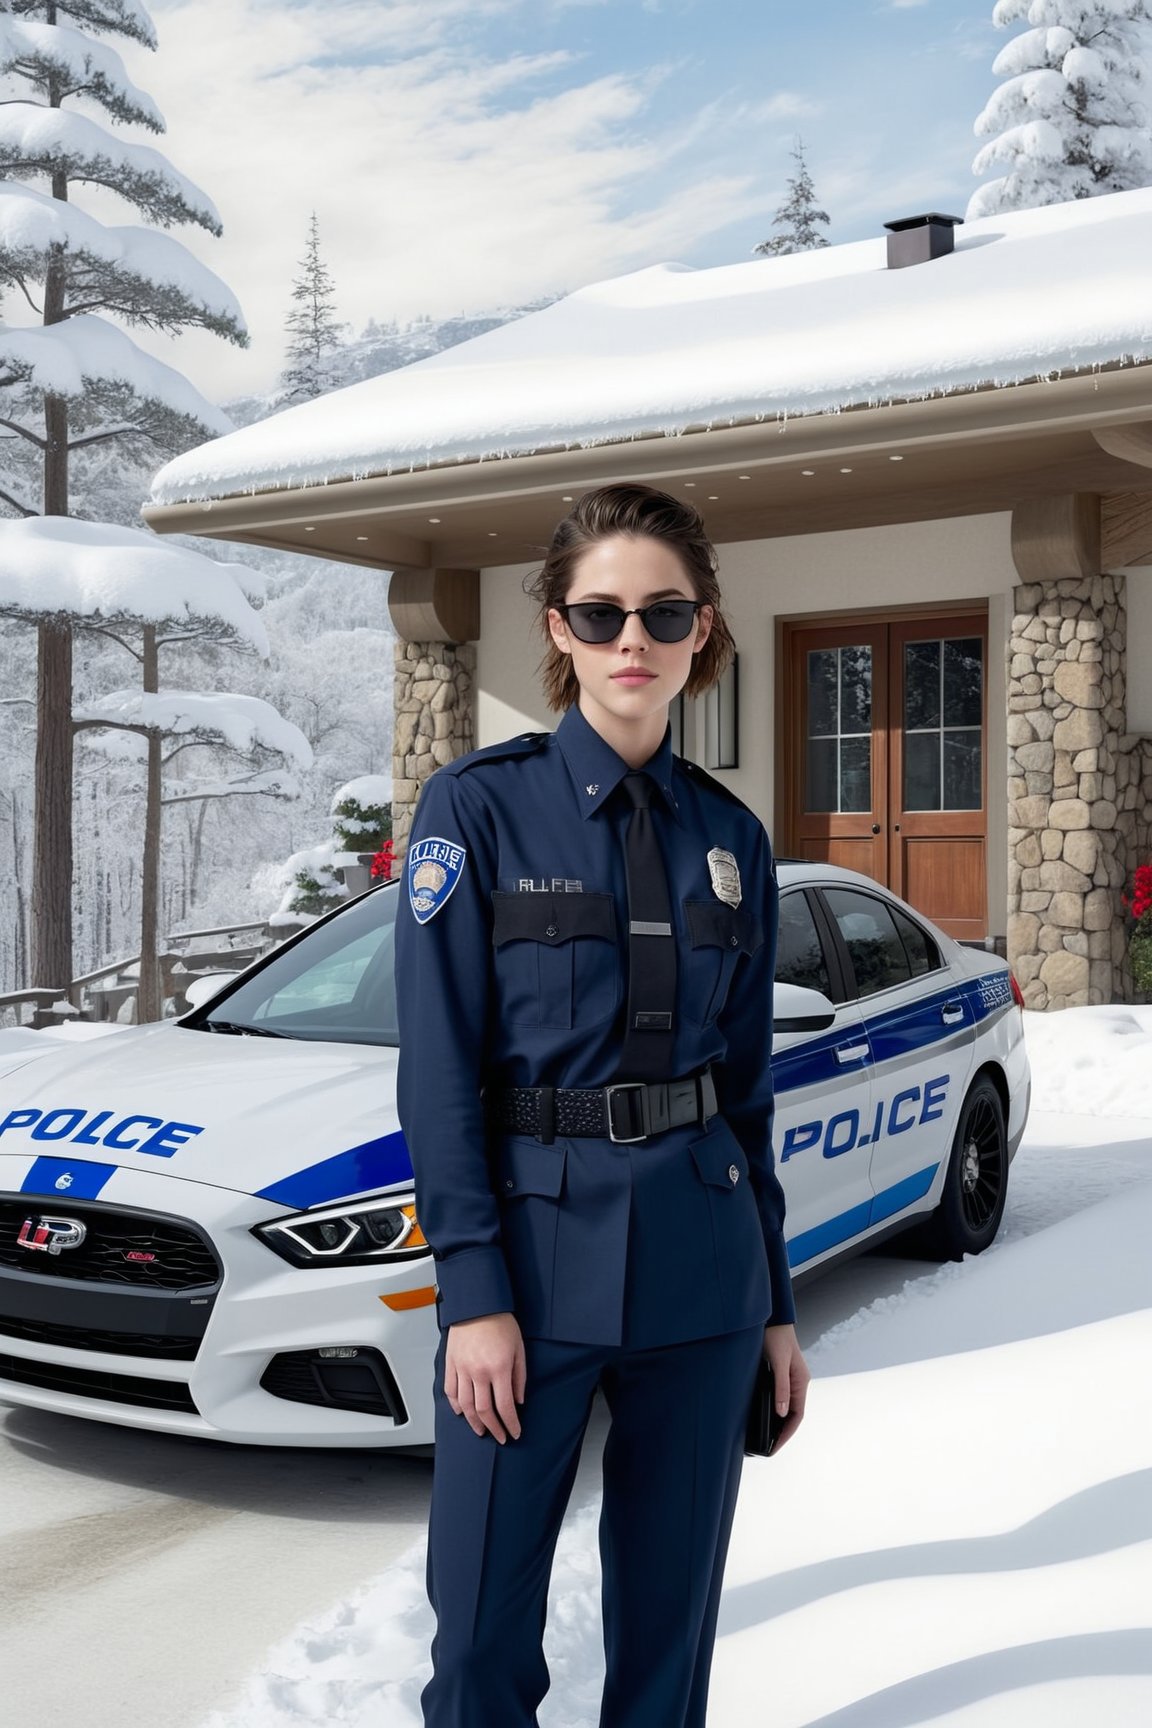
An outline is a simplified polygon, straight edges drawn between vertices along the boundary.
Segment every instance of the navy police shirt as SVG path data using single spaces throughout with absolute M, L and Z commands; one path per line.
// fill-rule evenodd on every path
M 623 841 L 631 809 L 619 783 L 630 768 L 573 706 L 552 734 L 531 734 L 466 756 L 437 771 L 422 789 L 406 858 L 396 940 L 400 1050 L 397 1102 L 415 1173 L 418 1217 L 436 1260 L 441 1327 L 498 1310 L 515 1312 L 526 1334 L 643 1347 L 793 1318 L 781 1191 L 773 1163 L 771 1045 L 777 890 L 769 840 L 754 813 L 699 769 L 672 754 L 669 734 L 645 767 L 660 789 L 651 806 L 668 879 L 677 948 L 677 996 L 672 1079 L 713 1067 L 720 1114 L 707 1125 L 675 1128 L 633 1146 L 577 1136 L 550 1144 L 485 1126 L 484 1087 L 599 1087 L 618 1079 L 627 988 L 628 908 Z M 709 851 L 731 855 L 726 879 L 717 883 Z

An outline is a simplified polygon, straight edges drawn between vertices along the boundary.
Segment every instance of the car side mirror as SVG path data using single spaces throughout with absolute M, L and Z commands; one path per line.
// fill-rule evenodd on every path
M 199 1008 L 218 994 L 225 986 L 239 975 L 232 972 L 216 972 L 197 975 L 189 982 L 184 991 L 185 1002 L 188 1009 Z
M 827 1029 L 834 1024 L 836 1009 L 834 1005 L 822 992 L 812 989 L 778 981 L 774 987 L 774 1019 L 773 1028 L 775 1033 L 811 1033 Z

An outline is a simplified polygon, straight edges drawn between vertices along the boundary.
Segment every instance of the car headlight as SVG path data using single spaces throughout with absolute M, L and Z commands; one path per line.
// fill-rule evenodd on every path
M 255 1227 L 253 1233 L 283 1258 L 298 1266 L 356 1265 L 413 1259 L 432 1253 L 417 1221 L 414 1199 L 402 1195 L 293 1214 Z

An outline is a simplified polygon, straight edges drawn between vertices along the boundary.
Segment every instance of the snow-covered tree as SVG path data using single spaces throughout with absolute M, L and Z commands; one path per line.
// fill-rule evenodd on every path
M 756 246 L 753 250 L 756 255 L 780 255 L 829 246 L 829 239 L 819 230 L 822 223 L 826 228 L 830 221 L 828 213 L 817 207 L 814 183 L 807 165 L 802 139 L 797 137 L 791 153 L 797 170 L 788 180 L 788 196 L 773 218 L 773 225 L 782 231 Z
M 155 29 L 141 0 L 10 0 L 0 15 L 0 70 L 8 98 L 0 106 L 0 291 L 28 307 L 34 322 L 0 325 L 0 425 L 5 449 L 0 508 L 19 518 L 69 516 L 71 461 L 112 445 L 133 457 L 145 451 L 155 462 L 231 425 L 179 372 L 151 357 L 109 318 L 173 334 L 186 327 L 204 328 L 244 346 L 247 340 L 239 307 L 227 287 L 179 242 L 155 230 L 190 223 L 219 235 L 220 218 L 208 197 L 150 146 L 123 138 L 104 121 L 163 132 L 164 121 L 153 99 L 133 83 L 109 37 L 156 49 Z M 72 624 L 67 610 L 43 606 L 37 615 L 35 826 L 32 904 L 32 982 L 65 987 L 72 974 Z M 115 192 L 152 226 L 114 226 L 84 213 L 73 194 L 89 186 Z
M 350 893 L 343 873 L 366 853 L 378 854 L 390 841 L 392 832 L 391 776 L 363 775 L 337 788 L 331 800 L 332 836 L 316 845 L 297 850 L 289 857 L 274 878 L 275 887 L 284 890 L 278 907 L 270 919 L 275 924 L 288 925 L 307 921 L 343 903 Z
M 165 805 L 239 795 L 296 798 L 300 789 L 291 768 L 307 769 L 313 754 L 299 730 L 259 698 L 229 692 L 114 690 L 74 711 L 74 723 L 78 732 L 135 736 L 143 741 L 147 759 L 147 795 L 142 860 L 142 919 L 137 1018 L 142 1021 L 160 1019 L 162 1009 L 157 943 L 162 811 Z M 216 764 L 225 756 L 224 768 L 199 779 L 180 778 L 165 785 L 164 769 L 189 750 L 208 747 Z
M 293 306 L 286 319 L 288 335 L 287 362 L 280 380 L 288 400 L 314 398 L 332 387 L 331 364 L 346 326 L 337 319 L 334 312 L 335 292 L 331 275 L 321 257 L 317 216 L 313 211 L 305 254 L 292 289 Z
M 969 220 L 1011 209 L 1039 206 L 1131 189 L 1152 183 L 1152 134 L 1147 103 L 1150 7 L 1147 0 L 997 0 L 992 19 L 998 28 L 1025 21 L 1029 27 L 1006 44 L 993 63 L 993 73 L 1004 78 L 975 123 L 976 135 L 990 139 L 976 154 L 972 171 L 980 177 L 1002 164 L 1009 172 L 975 190 L 966 211 Z
M 43 622 L 56 614 L 69 618 L 74 628 L 97 632 L 127 649 L 142 663 L 142 689 L 114 691 L 78 706 L 69 723 L 75 730 L 128 733 L 142 740 L 137 759 L 145 772 L 145 815 L 140 884 L 141 890 L 139 1019 L 158 1018 L 161 1011 L 156 960 L 161 854 L 161 804 L 242 793 L 294 797 L 298 786 L 282 766 L 309 767 L 313 752 L 298 728 L 257 697 L 219 693 L 159 691 L 159 649 L 204 639 L 267 656 L 267 633 L 247 597 L 255 588 L 253 573 L 240 565 L 225 565 L 146 531 L 48 516 L 0 525 L 0 617 Z M 207 745 L 241 760 L 241 771 L 222 774 L 215 756 L 207 779 L 188 781 L 183 759 L 178 782 L 163 789 L 163 768 L 188 749 Z

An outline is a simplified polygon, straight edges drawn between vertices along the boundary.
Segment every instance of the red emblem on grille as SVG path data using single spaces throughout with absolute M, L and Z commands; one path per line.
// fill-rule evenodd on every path
M 141 1262 L 150 1263 L 157 1261 L 157 1256 L 153 1253 L 138 1251 L 126 1251 L 124 1257 L 131 1262 Z

